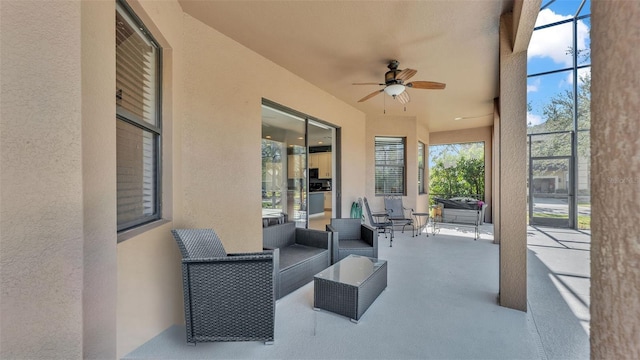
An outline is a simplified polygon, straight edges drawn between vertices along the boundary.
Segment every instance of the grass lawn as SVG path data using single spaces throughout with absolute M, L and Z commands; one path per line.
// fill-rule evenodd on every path
M 590 215 L 578 215 L 578 229 L 590 229 L 590 222 L 591 218 Z M 557 214 L 543 213 L 534 213 L 534 217 L 547 218 L 563 218 L 567 219 L 568 215 Z

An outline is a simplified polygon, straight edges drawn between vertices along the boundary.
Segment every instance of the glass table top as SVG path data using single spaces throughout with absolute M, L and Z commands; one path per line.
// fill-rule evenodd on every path
M 364 281 L 370 277 L 374 272 L 386 263 L 386 261 L 357 255 L 349 255 L 349 256 L 319 273 L 315 275 L 315 277 L 324 279 L 349 285 L 359 286 Z

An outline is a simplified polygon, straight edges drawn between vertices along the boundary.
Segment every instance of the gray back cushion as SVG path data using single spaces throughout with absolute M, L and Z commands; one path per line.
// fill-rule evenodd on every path
M 289 222 L 282 224 L 274 225 L 263 228 L 263 247 L 268 248 L 281 248 L 295 244 L 295 231 L 296 227 L 294 222 Z
M 340 240 L 351 239 L 361 239 L 361 220 L 359 219 L 346 218 L 342 219 L 332 218 L 330 222 L 332 227 L 338 232 Z

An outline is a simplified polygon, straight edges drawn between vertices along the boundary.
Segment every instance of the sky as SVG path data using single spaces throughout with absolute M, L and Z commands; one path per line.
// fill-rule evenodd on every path
M 573 22 L 534 31 L 528 50 L 528 74 L 532 74 L 562 69 L 574 66 L 571 56 L 567 54 L 567 50 L 573 46 Z M 527 83 L 527 99 L 532 108 L 527 114 L 527 122 L 531 125 L 537 125 L 545 121 L 542 115 L 543 105 L 554 95 L 572 89 L 574 79 L 572 70 L 548 75 L 529 77 Z M 536 23 L 536 27 L 572 18 L 577 11 L 582 0 L 555 0 L 548 7 L 540 11 Z M 577 45 L 579 50 L 590 50 L 590 18 L 578 20 L 577 31 Z M 587 0 L 581 11 L 579 16 L 590 14 L 590 0 Z M 583 59 L 579 58 L 578 66 L 590 64 L 590 56 Z M 590 67 L 578 70 L 578 78 L 590 72 Z M 549 0 L 543 0 L 542 5 L 548 4 Z
M 573 66 L 573 61 L 571 56 L 567 54 L 567 50 L 573 46 L 573 22 L 534 31 L 528 50 L 528 74 L 532 74 L 568 68 Z M 527 114 L 527 122 L 531 125 L 538 125 L 545 121 L 542 115 L 542 108 L 555 94 L 562 93 L 566 90 L 571 91 L 573 86 L 573 75 L 571 70 L 552 74 L 527 78 L 527 100 L 532 108 Z M 583 0 L 555 0 L 547 7 L 540 11 L 535 25 L 536 27 L 553 23 L 574 17 L 580 5 Z M 577 32 L 577 44 L 579 50 L 590 50 L 590 17 L 578 21 Z M 591 0 L 587 0 L 578 16 L 589 15 L 590 11 Z M 579 58 L 578 65 L 590 65 L 590 56 L 583 59 Z M 590 72 L 590 67 L 578 70 L 578 78 Z M 433 166 L 432 157 L 430 152 L 429 161 L 429 167 Z M 542 6 L 546 5 L 551 0 L 542 0 Z

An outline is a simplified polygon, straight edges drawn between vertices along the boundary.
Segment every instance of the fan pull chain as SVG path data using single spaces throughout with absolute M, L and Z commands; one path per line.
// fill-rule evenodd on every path
M 383 94 L 383 110 L 383 114 L 386 114 L 386 96 L 384 96 L 386 94 Z

